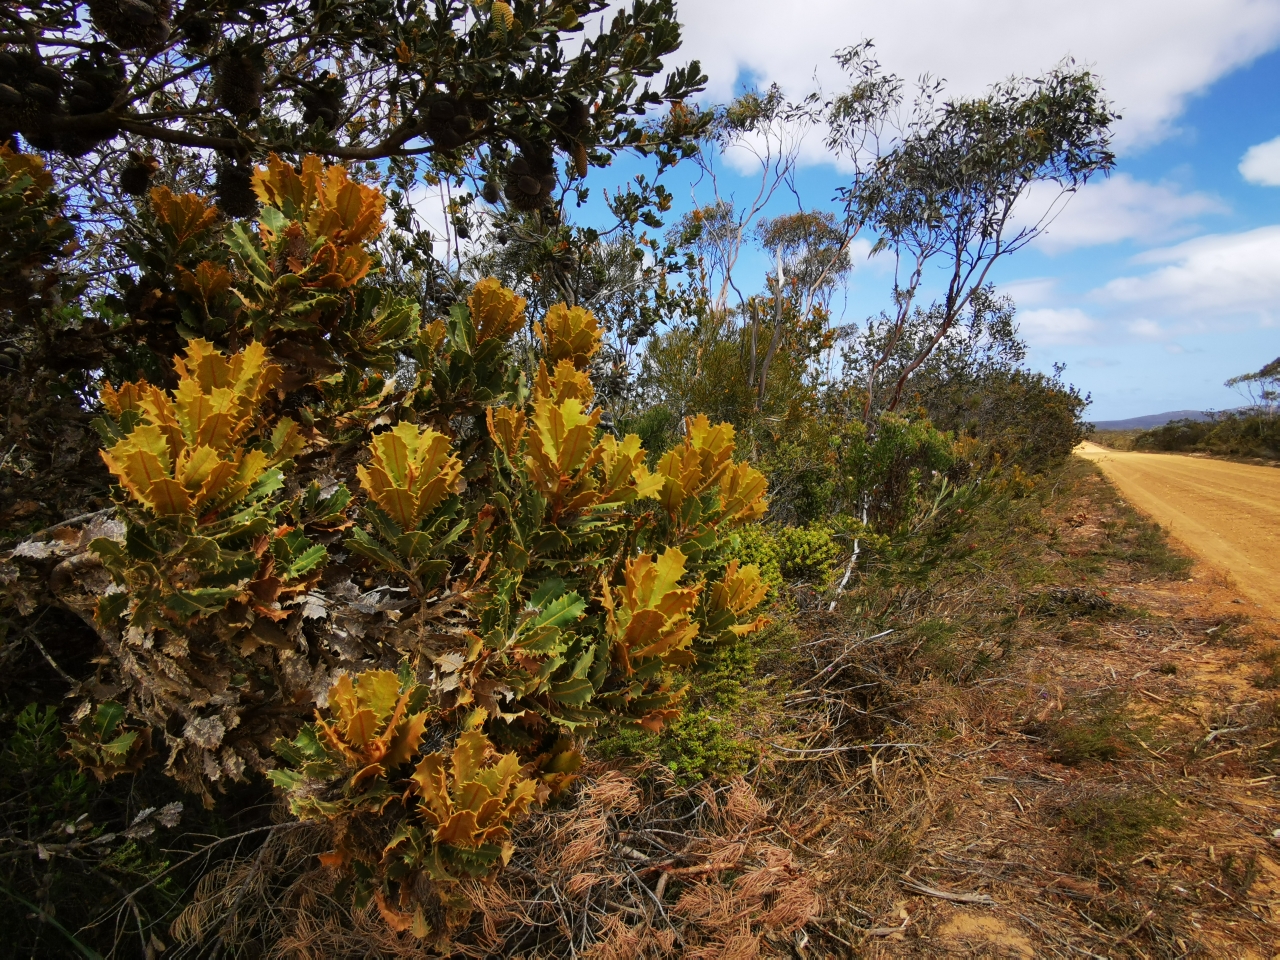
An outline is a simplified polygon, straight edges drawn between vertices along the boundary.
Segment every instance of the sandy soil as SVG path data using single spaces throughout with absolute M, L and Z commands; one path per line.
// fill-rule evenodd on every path
M 1119 490 L 1137 508 L 1150 516 L 1208 565 L 1230 575 L 1241 592 L 1273 618 L 1280 617 L 1280 469 L 1189 456 L 1114 451 L 1086 441 L 1077 448 L 1077 454 L 1097 463 Z

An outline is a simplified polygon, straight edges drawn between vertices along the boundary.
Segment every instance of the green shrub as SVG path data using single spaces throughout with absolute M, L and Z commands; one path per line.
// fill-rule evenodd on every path
M 1257 410 L 1242 410 L 1215 414 L 1205 421 L 1179 420 L 1138 434 L 1133 441 L 1133 448 L 1142 451 L 1180 452 L 1200 452 L 1223 456 L 1253 457 L 1275 460 L 1280 459 L 1280 413 Z
M 846 551 L 836 540 L 832 528 L 818 522 L 812 522 L 802 527 L 776 527 L 772 532 L 780 573 L 783 579 L 790 582 L 802 582 L 820 590 L 830 587 L 835 575 L 839 558 Z
M 769 585 L 772 597 L 776 598 L 784 583 L 781 567 L 781 558 L 777 538 L 772 528 L 762 524 L 746 527 L 736 532 L 733 550 L 733 555 L 740 559 L 743 564 L 753 564 L 759 568 L 762 580 Z
M 687 670 L 718 646 L 730 646 L 769 623 L 756 612 L 768 593 L 757 568 L 732 557 L 732 532 L 760 521 L 767 508 L 765 476 L 738 458 L 734 427 L 688 416 L 676 445 L 651 457 L 636 436 L 607 432 L 590 373 L 605 332 L 591 311 L 558 303 L 543 312 L 523 346 L 526 301 L 489 277 L 443 317 L 424 322 L 410 298 L 387 296 L 369 281 L 385 201 L 380 192 L 310 155 L 297 167 L 274 156 L 254 174 L 260 228 L 224 223 L 205 197 L 152 190 L 157 235 L 131 252 L 169 283 L 192 335 L 159 383 L 133 380 L 101 389 L 102 459 L 116 482 L 114 524 L 87 543 L 92 575 L 70 577 L 59 597 L 96 624 L 110 699 L 68 727 L 74 757 L 102 780 L 140 765 L 154 741 L 167 749 L 165 770 L 212 808 L 227 786 L 269 772 L 297 817 L 320 822 L 336 847 L 324 862 L 350 882 L 357 907 L 377 898 L 387 924 L 425 936 L 422 889 L 499 869 L 510 854 L 508 828 L 530 805 L 567 783 L 576 762 L 574 743 L 608 720 L 656 731 L 682 715 Z M 683 727 L 672 769 L 705 769 L 738 762 L 702 718 Z M 60 550 L 60 539 L 17 554 L 16 564 Z

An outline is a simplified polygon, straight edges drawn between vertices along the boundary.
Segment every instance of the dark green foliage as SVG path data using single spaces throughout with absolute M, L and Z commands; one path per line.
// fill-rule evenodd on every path
M 668 0 L 641 0 L 615 16 L 572 57 L 564 41 L 582 29 L 577 19 L 605 8 L 599 0 L 562 0 L 537 6 L 518 5 L 509 25 L 498 27 L 487 17 L 475 17 L 470 5 L 453 1 L 427 9 L 378 0 L 348 3 L 266 0 L 262 3 L 190 4 L 175 12 L 166 0 L 93 0 L 87 25 L 76 20 L 77 3 L 48 2 L 28 21 L 40 53 L 15 46 L 9 56 L 15 68 L 0 77 L 7 85 L 24 80 L 12 112 L 17 128 L 35 146 L 71 153 L 74 144 L 108 140 L 127 122 L 134 137 L 261 157 L 271 150 L 296 154 L 319 139 L 333 156 L 359 161 L 429 152 L 446 161 L 461 147 L 556 142 L 570 154 L 589 148 L 593 163 L 628 145 L 675 159 L 681 148 L 660 134 L 641 141 L 640 115 L 650 106 L 683 99 L 702 82 L 697 65 L 676 69 L 658 85 L 649 81 L 680 43 L 680 29 Z M 65 81 L 75 55 L 58 55 L 58 49 L 78 50 L 96 39 L 115 45 L 114 75 L 79 86 Z M 373 94 L 351 139 L 337 137 L 342 94 L 349 84 Z M 152 110 L 153 96 L 163 97 L 167 110 Z M 301 119 L 288 109 L 295 100 L 304 104 Z M 183 115 L 180 125 L 162 118 L 163 112 Z M 78 42 L 62 48 L 58 40 L 70 36 Z M 539 70 L 523 70 L 525 62 L 538 62 Z
M 864 336 L 845 349 L 846 375 L 863 381 L 875 374 L 889 379 L 905 376 L 903 395 L 907 406 L 923 410 L 937 428 L 982 440 L 990 457 L 1034 475 L 1062 462 L 1089 431 L 1081 419 L 1090 399 L 1062 380 L 1063 367 L 1056 367 L 1052 376 L 1025 368 L 1026 344 L 1018 335 L 1014 302 L 988 286 L 975 291 L 959 318 L 930 352 L 927 346 L 939 323 L 936 307 L 928 311 L 918 309 L 900 324 L 885 316 L 869 320 Z M 916 357 L 927 353 L 926 359 L 911 373 L 907 369 Z
M 1280 413 L 1257 410 L 1243 410 L 1215 414 L 1205 421 L 1180 420 L 1142 432 L 1132 440 L 1132 450 L 1152 452 L 1193 452 L 1234 457 L 1248 457 L 1280 460 Z
M 12 313 L 29 321 L 37 314 L 51 288 L 61 278 L 51 267 L 74 235 L 74 226 L 64 215 L 62 197 L 54 192 L 52 179 L 38 158 L 14 153 L 0 146 L 0 317 Z M 5 329 L 6 336 L 17 331 Z
M 1120 759 L 1136 748 L 1141 733 L 1135 731 L 1136 724 L 1124 706 L 1113 697 L 1104 697 L 1094 701 L 1083 700 L 1068 704 L 1064 711 L 1041 723 L 1031 725 L 1025 731 L 1046 741 L 1048 758 L 1057 763 L 1073 766 L 1092 761 L 1112 761 Z
M 795 633 L 783 623 L 770 627 L 751 642 L 720 648 L 710 653 L 688 677 L 690 709 L 657 734 L 633 727 L 612 727 L 593 743 L 592 751 L 603 758 L 658 762 L 670 770 L 678 784 L 685 786 L 744 773 L 760 755 L 760 745 L 751 735 L 753 731 L 772 729 L 770 718 L 782 710 L 781 701 L 756 674 L 759 657 L 764 650 L 788 650 Z
M 5 930 L 7 956 L 76 957 L 106 955 L 115 941 L 117 920 L 126 922 L 131 934 L 116 947 L 140 952 L 153 934 L 167 939 L 166 924 L 175 909 L 189 872 L 164 873 L 177 861 L 174 828 L 190 818 L 172 785 L 162 777 L 124 778 L 103 785 L 63 758 L 62 720 L 56 708 L 28 702 L 22 709 L 0 715 L 0 843 L 6 854 L 0 861 L 0 929 Z M 122 897 L 134 889 L 133 912 Z
M 1081 797 L 1064 805 L 1061 812 L 1062 821 L 1082 841 L 1101 856 L 1129 857 L 1146 845 L 1155 830 L 1175 824 L 1178 819 L 1175 803 L 1166 796 L 1146 793 L 1135 787 Z

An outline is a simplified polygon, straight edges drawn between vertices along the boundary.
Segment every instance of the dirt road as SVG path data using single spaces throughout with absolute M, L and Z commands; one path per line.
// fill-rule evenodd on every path
M 1177 455 L 1114 451 L 1086 441 L 1075 452 L 1098 464 L 1125 497 L 1211 566 L 1230 575 L 1244 595 L 1261 606 L 1271 617 L 1280 617 L 1280 469 Z

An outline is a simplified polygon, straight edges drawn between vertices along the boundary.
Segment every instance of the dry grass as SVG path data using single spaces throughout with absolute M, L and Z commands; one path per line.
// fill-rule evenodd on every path
M 490 884 L 466 884 L 437 921 L 435 952 L 466 956 L 637 958 L 988 956 L 1272 957 L 1280 918 L 1279 722 L 1273 625 L 1250 619 L 1225 584 L 1187 566 L 1149 525 L 1134 516 L 1093 468 L 1077 460 L 1030 498 L 986 508 L 967 550 L 924 579 L 903 581 L 875 568 L 833 615 L 814 604 L 751 661 L 750 696 L 701 704 L 724 729 L 741 729 L 759 758 L 747 773 L 684 786 L 663 763 L 618 757 L 589 766 L 570 801 L 525 820 L 511 866 Z M 203 954 L 218 930 L 230 956 L 423 956 L 425 942 L 385 931 L 374 908 L 351 918 L 314 858 L 327 839 L 298 829 L 203 892 L 202 935 L 172 953 Z
M 849 871 L 822 890 L 826 903 L 849 905 L 818 918 L 848 945 L 822 943 L 819 954 L 869 956 L 993 956 L 1272 957 L 1280 918 L 1280 805 L 1275 794 L 1280 718 L 1271 685 L 1274 669 L 1273 624 L 1248 619 L 1228 585 L 1197 569 L 1193 581 L 1175 579 L 1181 567 L 1090 466 L 1074 463 L 1019 546 L 1007 545 L 995 565 L 1005 570 L 1001 603 L 976 565 L 969 578 L 950 572 L 936 581 L 916 620 L 951 619 L 962 659 L 982 642 L 949 598 L 957 593 L 982 600 L 990 639 L 1004 653 L 986 663 L 985 673 L 954 684 L 939 670 L 898 692 L 896 736 L 923 744 L 911 752 L 920 772 L 909 803 L 856 820 L 868 836 L 823 859 Z M 943 900 L 937 893 L 985 895 L 992 905 Z M 877 888 L 868 861 L 880 864 L 882 880 Z M 1012 623 L 998 613 L 1011 606 L 1020 611 Z

